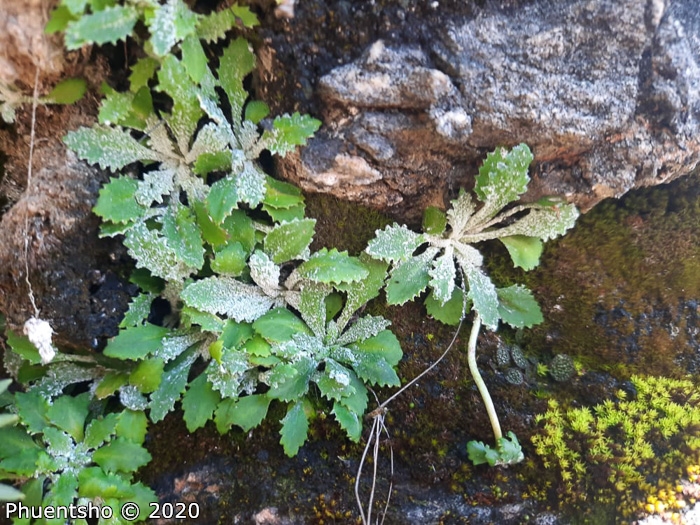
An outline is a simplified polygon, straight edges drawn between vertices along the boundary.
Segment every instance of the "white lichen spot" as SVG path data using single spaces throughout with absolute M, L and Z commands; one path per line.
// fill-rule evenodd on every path
M 33 317 L 25 322 L 23 331 L 30 341 L 38 350 L 41 358 L 42 364 L 46 365 L 54 359 L 56 351 L 52 344 L 52 340 L 53 330 L 50 324 L 44 320 Z

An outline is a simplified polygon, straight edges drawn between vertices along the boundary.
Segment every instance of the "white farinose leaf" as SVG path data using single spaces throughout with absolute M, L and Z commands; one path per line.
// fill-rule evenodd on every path
M 245 161 L 243 169 L 236 178 L 236 191 L 238 196 L 239 202 L 244 202 L 248 204 L 252 207 L 256 207 L 264 199 L 266 188 L 265 174 L 251 161 Z
M 455 286 L 456 270 L 454 261 L 453 246 L 447 246 L 444 253 L 435 259 L 429 273 L 430 278 L 429 285 L 433 290 L 435 299 L 442 305 L 451 298 Z
M 146 268 L 155 276 L 168 280 L 182 280 L 192 274 L 192 269 L 182 262 L 175 251 L 169 247 L 165 238 L 159 235 L 157 231 L 151 230 L 143 223 L 137 223 L 132 229 L 127 232 L 124 244 L 128 249 L 128 254 L 136 260 L 136 266 L 140 268 Z
M 447 213 L 448 221 L 453 231 L 458 233 L 463 231 L 473 214 L 476 207 L 471 198 L 471 195 L 462 189 L 457 199 L 452 202 L 452 207 Z
M 204 335 L 200 333 L 186 333 L 183 335 L 168 335 L 162 339 L 162 346 L 152 353 L 153 357 L 160 358 L 165 362 L 171 361 L 176 358 L 186 350 L 192 346 L 203 341 Z
M 351 343 L 360 342 L 375 336 L 388 327 L 392 323 L 381 316 L 365 316 L 356 321 L 334 342 L 339 345 L 347 345 Z
M 160 160 L 160 156 L 155 152 L 143 146 L 125 130 L 99 125 L 89 128 L 82 127 L 76 131 L 69 132 L 64 138 L 64 142 L 81 158 L 92 164 L 97 164 L 103 169 L 109 168 L 114 171 L 118 170 L 129 164 L 137 161 L 152 160 Z
M 251 277 L 259 287 L 263 290 L 265 294 L 271 297 L 277 297 L 281 291 L 279 284 L 280 276 L 280 268 L 270 260 L 270 258 L 263 251 L 256 251 L 251 256 L 248 263 L 249 265 Z
M 49 398 L 62 395 L 64 388 L 72 384 L 95 380 L 101 372 L 95 367 L 89 368 L 81 366 L 68 362 L 60 362 L 52 365 L 44 377 L 31 388 L 42 394 L 42 396 Z
M 458 241 L 453 241 L 454 254 L 460 266 L 464 268 L 471 266 L 476 267 L 481 267 L 483 263 L 483 257 L 477 249 L 471 246 Z
M 574 225 L 579 213 L 576 206 L 567 204 L 559 207 L 550 207 L 539 209 L 533 209 L 524 217 L 505 227 L 475 235 L 480 240 L 520 235 L 539 238 L 544 241 L 554 238 L 563 234 Z
M 153 17 L 149 23 L 149 28 L 151 35 L 150 41 L 152 48 L 156 55 L 161 56 L 165 56 L 175 44 L 183 39 L 187 36 L 194 33 L 197 17 L 181 0 L 168 0 L 165 4 L 158 6 Z
M 142 181 L 138 181 L 138 188 L 133 196 L 137 202 L 143 206 L 150 207 L 154 201 L 162 205 L 164 195 L 168 195 L 174 190 L 174 171 L 167 169 L 163 169 L 144 173 Z
M 52 343 L 53 330 L 50 324 L 44 320 L 33 317 L 24 322 L 24 333 L 30 341 L 39 351 L 42 363 L 45 365 L 52 361 L 55 356 L 56 351 Z
M 489 277 L 477 267 L 471 266 L 463 269 L 469 285 L 468 298 L 472 300 L 473 308 L 480 316 L 484 325 L 492 330 L 496 330 L 500 316 L 498 309 L 499 304 L 497 292 L 495 286 Z
M 274 305 L 274 299 L 265 295 L 259 287 L 246 284 L 229 277 L 209 277 L 188 285 L 182 292 L 181 297 L 186 305 L 211 314 L 223 314 L 239 322 L 251 322 L 266 313 Z
M 208 123 L 199 131 L 192 147 L 186 158 L 187 163 L 191 163 L 195 161 L 199 155 L 206 153 L 216 153 L 224 150 L 229 147 L 234 138 L 228 123 L 218 124 L 220 123 Z
M 372 257 L 390 262 L 396 262 L 408 260 L 419 246 L 425 242 L 425 237 L 410 230 L 404 225 L 395 224 L 384 229 L 375 231 L 375 238 L 370 241 L 365 251 Z

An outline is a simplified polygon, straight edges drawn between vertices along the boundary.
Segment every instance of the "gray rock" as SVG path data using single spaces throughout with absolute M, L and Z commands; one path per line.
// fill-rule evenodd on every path
M 499 146 L 528 142 L 535 155 L 529 200 L 548 194 L 563 195 L 586 211 L 605 197 L 620 196 L 632 188 L 665 182 L 693 171 L 700 157 L 700 22 L 691 0 L 573 0 L 562 2 L 539 1 L 505 11 L 494 10 L 456 16 L 446 11 L 444 19 L 426 23 L 423 44 L 376 40 L 359 59 L 336 68 L 319 79 L 317 88 L 325 127 L 304 151 L 279 163 L 284 175 L 308 190 L 326 192 L 381 208 L 401 219 L 416 220 L 426 205 L 441 204 L 462 185 L 469 187 L 485 152 Z

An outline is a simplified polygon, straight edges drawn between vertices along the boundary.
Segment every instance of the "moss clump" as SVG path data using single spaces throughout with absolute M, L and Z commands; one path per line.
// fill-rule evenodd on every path
M 554 400 L 549 400 L 549 409 L 535 418 L 542 428 L 531 439 L 544 468 L 556 473 L 557 479 L 551 485 L 558 501 L 579 504 L 590 498 L 598 505 L 610 505 L 618 509 L 618 518 L 628 519 L 640 511 L 648 510 L 649 496 L 658 494 L 659 479 L 680 479 L 691 465 L 697 465 L 700 458 L 700 395 L 692 381 L 666 378 L 633 376 L 631 380 L 636 395 L 630 400 L 626 392 L 620 391 L 616 400 L 608 400 L 591 408 L 564 409 Z M 684 506 L 683 498 L 674 496 L 672 505 L 678 509 Z M 659 509 L 665 510 L 668 504 L 664 503 Z

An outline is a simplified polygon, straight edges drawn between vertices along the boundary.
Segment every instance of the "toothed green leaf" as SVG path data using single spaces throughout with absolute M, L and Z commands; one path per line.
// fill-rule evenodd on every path
M 126 6 L 114 6 L 89 14 L 82 14 L 78 19 L 67 24 L 64 35 L 65 46 L 69 50 L 76 50 L 86 44 L 96 44 L 115 43 L 119 40 L 123 40 L 132 33 L 139 16 L 135 6 L 128 5 Z
M 48 103 L 63 104 L 73 104 L 83 97 L 87 89 L 87 84 L 84 78 L 69 78 L 61 81 L 42 99 Z
M 430 280 L 430 275 L 429 273 L 433 259 L 437 253 L 437 249 L 431 247 L 423 253 L 417 256 L 400 263 L 391 270 L 386 286 L 387 303 L 394 305 L 401 305 L 415 298 L 425 290 Z
M 131 327 L 120 331 L 118 335 L 111 339 L 107 345 L 103 353 L 106 356 L 124 360 L 129 359 L 133 360 L 142 359 L 159 349 L 162 345 L 162 340 L 168 333 L 169 329 L 148 323 L 140 326 Z
M 149 22 L 149 30 L 151 34 L 149 42 L 154 53 L 158 56 L 162 57 L 169 53 L 171 49 L 174 45 L 195 32 L 197 17 L 187 6 L 182 0 L 168 0 L 163 4 L 158 6 Z
M 106 445 L 96 450 L 93 454 L 93 459 L 95 463 L 101 467 L 105 472 L 110 473 L 118 472 L 131 473 L 137 470 L 141 467 L 149 463 L 152 458 L 149 452 L 140 445 L 129 441 L 123 438 L 117 438 Z
M 366 250 L 368 254 L 375 258 L 390 262 L 401 262 L 409 259 L 418 247 L 425 243 L 425 239 L 423 235 L 414 232 L 410 230 L 404 225 L 399 226 L 394 224 L 376 232 L 375 238 L 370 241 Z
M 211 384 L 207 379 L 206 374 L 200 374 L 198 377 L 189 383 L 189 387 L 182 400 L 182 406 L 184 414 L 183 418 L 189 432 L 193 432 L 197 429 L 202 427 L 212 418 L 214 411 L 221 401 L 221 396 L 213 389 Z
M 343 430 L 345 430 L 349 438 L 354 442 L 359 442 L 362 431 L 362 414 L 357 414 L 338 402 L 335 402 L 331 413 L 333 414 Z
M 97 125 L 91 128 L 81 128 L 76 131 L 69 132 L 64 138 L 65 144 L 70 148 L 82 159 L 91 164 L 97 164 L 103 169 L 109 169 L 116 171 L 129 164 L 139 161 L 159 160 L 159 155 L 148 148 L 143 146 L 126 131 L 101 125 Z
M 368 276 L 369 272 L 357 258 L 349 256 L 346 252 L 340 252 L 336 249 L 328 250 L 325 248 L 316 252 L 306 261 L 299 266 L 298 271 L 301 277 L 316 282 L 328 284 L 335 283 L 346 283 L 358 281 Z
M 499 237 L 499 239 L 506 247 L 513 261 L 515 267 L 520 267 L 527 271 L 536 267 L 539 263 L 539 259 L 543 250 L 543 245 L 540 239 L 535 237 L 528 237 L 520 235 L 505 237 Z
M 272 230 L 267 233 L 264 243 L 264 250 L 270 257 L 272 261 L 278 264 L 288 261 L 298 259 L 303 259 L 304 252 L 307 250 L 313 238 L 315 231 L 316 219 L 304 219 L 284 223 L 276 225 Z
M 220 65 L 218 69 L 218 74 L 221 85 L 225 92 L 232 107 L 232 112 L 234 120 L 239 119 L 248 94 L 243 86 L 243 79 L 255 68 L 255 56 L 252 52 L 249 43 L 243 38 L 237 38 L 228 45 L 220 59 Z
M 497 289 L 499 304 L 498 309 L 501 319 L 505 322 L 516 328 L 529 328 L 544 321 L 540 308 L 531 291 L 521 285 L 514 285 L 507 288 L 503 288 Z
M 306 144 L 307 139 L 311 137 L 320 127 L 322 122 L 307 115 L 301 115 L 297 112 L 291 115 L 286 114 L 275 118 L 272 131 L 266 130 L 263 134 L 262 139 L 268 150 L 273 154 L 277 154 L 283 156 L 292 151 L 298 146 Z
M 426 312 L 435 319 L 445 324 L 457 326 L 464 316 L 470 308 L 470 304 L 464 305 L 464 293 L 459 287 L 455 287 L 449 300 L 443 304 L 443 303 L 435 298 L 434 291 L 429 294 L 425 301 Z
M 281 421 L 282 425 L 280 442 L 283 446 L 287 456 L 292 457 L 296 455 L 299 449 L 307 439 L 308 427 L 308 419 L 304 410 L 303 402 L 298 402 L 291 405 L 286 415 Z

